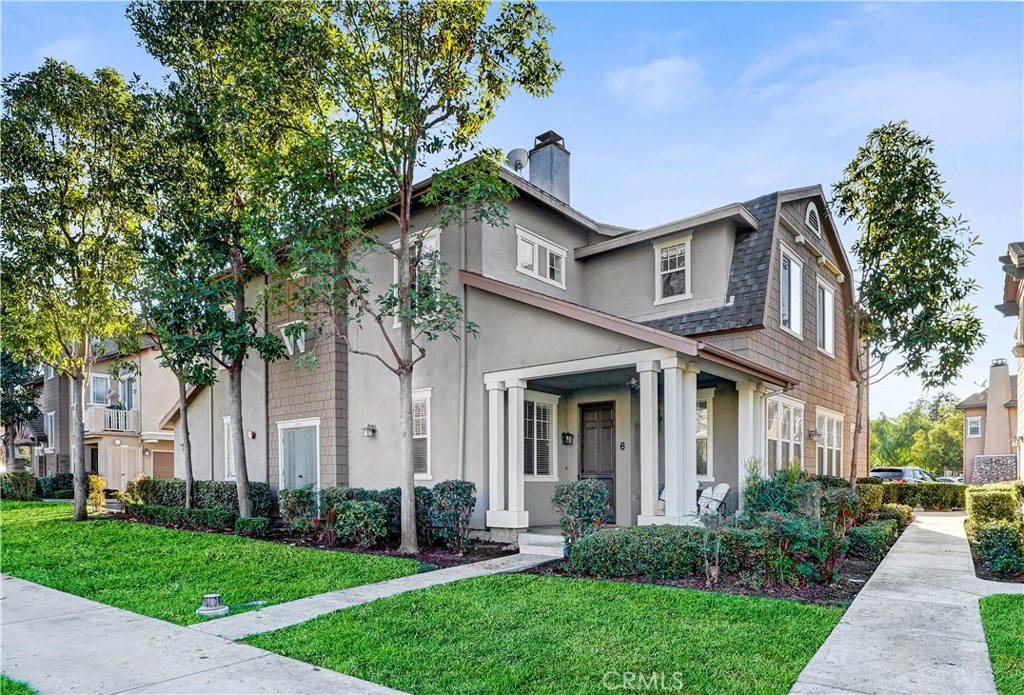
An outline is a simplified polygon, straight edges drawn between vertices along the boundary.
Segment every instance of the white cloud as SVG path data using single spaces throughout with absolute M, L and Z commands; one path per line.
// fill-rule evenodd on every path
M 81 63 L 86 58 L 89 48 L 89 43 L 83 37 L 74 36 L 61 38 L 41 46 L 37 51 L 37 58 L 41 61 L 45 58 L 53 58 L 60 61 L 66 61 L 73 64 Z
M 698 60 L 676 56 L 654 59 L 645 64 L 624 67 L 611 70 L 605 75 L 605 86 L 613 96 L 644 111 L 661 112 L 671 107 L 702 100 L 708 96 L 709 90 L 704 80 L 704 71 Z

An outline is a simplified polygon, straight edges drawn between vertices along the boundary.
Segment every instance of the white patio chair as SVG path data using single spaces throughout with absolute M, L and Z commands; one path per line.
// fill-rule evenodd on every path
M 729 485 L 725 483 L 721 483 L 714 486 L 710 486 L 702 490 L 701 495 L 698 501 L 698 511 L 700 515 L 708 514 L 723 513 L 725 500 L 730 489 Z

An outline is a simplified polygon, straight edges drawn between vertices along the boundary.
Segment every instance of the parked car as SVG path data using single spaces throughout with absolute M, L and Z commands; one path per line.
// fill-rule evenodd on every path
M 936 478 L 936 482 L 953 483 L 962 483 L 962 480 L 963 479 L 949 476 L 940 476 Z
M 918 467 L 877 467 L 870 470 L 870 475 L 880 479 L 884 482 L 896 482 L 915 483 L 936 482 L 936 478 L 926 471 Z

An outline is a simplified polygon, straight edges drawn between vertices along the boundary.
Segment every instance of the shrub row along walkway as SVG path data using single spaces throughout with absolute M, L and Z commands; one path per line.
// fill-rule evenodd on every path
M 804 669 L 790 693 L 802 695 L 869 693 L 949 693 L 996 694 L 996 690 L 978 604 L 979 598 L 996 593 L 1024 593 L 1024 585 L 986 581 L 976 577 L 964 526 L 965 514 L 952 512 L 917 513 L 918 518 L 901 536 L 814 657 Z
M 317 595 L 252 611 L 192 625 L 190 629 L 232 640 L 242 639 L 248 636 L 289 627 L 328 613 L 362 604 L 385 597 L 465 579 L 500 573 L 522 571 L 550 561 L 552 557 L 537 555 L 517 554 L 475 563 L 457 566 Z

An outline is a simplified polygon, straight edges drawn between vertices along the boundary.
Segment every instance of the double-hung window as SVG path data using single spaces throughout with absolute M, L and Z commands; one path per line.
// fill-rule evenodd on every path
M 795 460 L 798 466 L 802 466 L 802 437 L 804 410 L 803 404 L 797 401 L 777 397 L 767 400 L 767 449 L 767 469 L 768 473 L 787 467 Z
M 431 389 L 421 389 L 413 392 L 412 411 L 414 476 L 418 479 L 430 479 L 431 475 L 430 438 L 430 403 Z
M 90 404 L 97 405 L 108 405 L 108 394 L 110 390 L 110 379 L 109 375 L 99 374 L 92 374 L 90 380 Z
M 817 473 L 821 474 L 838 476 L 842 474 L 843 430 L 844 417 L 840 414 L 817 407 L 816 429 L 819 434 L 820 440 L 817 444 Z
M 524 445 L 524 476 L 531 478 L 558 478 L 556 437 L 558 396 L 535 392 L 525 393 L 524 408 L 523 437 Z
M 819 279 L 817 286 L 817 347 L 830 355 L 834 354 L 834 336 L 835 332 L 834 319 L 834 291 Z
M 785 329 L 799 336 L 802 335 L 802 264 L 798 261 L 793 253 L 783 247 L 780 256 L 780 325 Z
M 517 227 L 517 271 L 525 274 L 562 289 L 566 289 L 565 278 L 565 266 L 568 250 L 520 227 Z
M 224 416 L 223 421 L 224 447 L 224 462 L 225 480 L 231 480 L 235 479 L 236 473 L 236 459 L 234 449 L 234 444 L 231 424 L 232 420 L 230 416 Z
M 682 238 L 676 238 L 655 244 L 655 305 L 686 299 L 691 296 L 690 249 L 690 236 Z
M 428 292 L 437 292 L 440 288 L 440 269 L 439 262 L 441 228 L 430 228 L 413 237 L 411 244 L 411 257 L 412 271 L 418 276 L 412 285 L 411 300 L 415 303 L 418 295 Z M 397 258 L 393 261 L 393 274 L 395 286 L 399 284 L 399 262 Z M 419 279 L 426 274 L 431 278 L 428 285 L 423 285 Z M 401 324 L 401 320 L 396 314 L 393 327 L 398 328 Z M 392 248 L 398 249 L 400 241 L 392 242 Z M 425 316 L 417 316 L 422 320 L 430 320 Z
M 135 377 L 128 373 L 122 375 L 119 381 L 119 395 L 120 401 L 126 410 L 130 410 L 134 409 L 134 395 Z
M 55 430 L 55 417 L 56 411 L 47 412 L 44 417 L 44 432 L 47 442 L 46 447 L 51 449 L 55 447 L 55 439 L 56 435 Z
M 981 416 L 974 416 L 966 418 L 966 436 L 969 438 L 980 438 L 982 435 L 982 420 Z
M 697 474 L 699 480 L 713 480 L 714 473 L 713 468 L 713 406 L 714 388 L 698 390 L 696 439 L 697 453 Z

